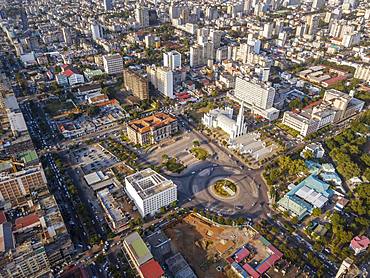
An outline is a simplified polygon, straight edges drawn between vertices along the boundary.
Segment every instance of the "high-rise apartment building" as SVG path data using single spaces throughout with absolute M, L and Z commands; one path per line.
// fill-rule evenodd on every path
M 325 0 L 313 0 L 312 6 L 312 10 L 319 10 L 324 6 L 325 2 Z
M 113 9 L 113 0 L 103 0 L 103 4 L 104 8 L 105 11 L 109 11 Z
M 163 66 L 166 67 L 171 68 L 169 69 L 173 70 L 181 68 L 181 54 L 178 52 L 173 50 L 173 51 L 168 52 L 163 54 Z
M 307 35 L 312 35 L 316 34 L 317 31 L 319 26 L 320 16 L 319 14 L 315 14 L 307 16 L 306 23 L 306 31 Z
M 102 28 L 99 23 L 98 23 L 94 21 L 91 25 L 91 31 L 93 40 L 97 40 L 103 38 L 103 33 Z
M 103 61 L 104 69 L 107 74 L 118 74 L 123 72 L 123 60 L 120 54 L 117 53 L 117 54 L 103 56 Z
M 174 98 L 174 88 L 173 77 L 173 73 L 171 69 L 166 67 L 158 67 L 156 73 L 158 90 L 165 96 L 170 98 Z
M 197 44 L 190 47 L 190 66 L 192 67 L 196 67 L 204 64 L 203 57 L 203 47 L 200 45 Z
M 366 82 L 370 82 L 370 66 L 360 65 L 356 68 L 356 70 L 354 76 L 355 78 L 366 81 Z
M 270 39 L 272 36 L 274 28 L 273 29 L 274 25 L 273 23 L 265 23 L 263 29 L 262 36 L 267 39 Z
M 62 30 L 63 38 L 64 42 L 66 45 L 70 45 L 72 42 L 71 34 L 69 28 L 63 27 Z
M 148 81 L 146 77 L 139 73 L 129 69 L 125 69 L 123 72 L 123 80 L 125 89 L 133 93 L 133 95 L 137 97 L 141 100 L 149 99 L 149 92 Z
M 138 24 L 142 27 L 146 27 L 149 26 L 149 9 L 145 7 L 140 7 L 135 10 L 135 19 Z

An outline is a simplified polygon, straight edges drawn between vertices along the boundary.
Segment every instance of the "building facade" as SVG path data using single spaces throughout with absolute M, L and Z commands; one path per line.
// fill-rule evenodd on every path
M 268 84 L 269 83 L 260 82 L 256 80 L 251 80 L 243 78 L 237 77 L 235 84 L 234 96 L 235 100 L 252 110 L 252 112 L 270 120 L 274 120 L 278 118 L 279 114 L 279 110 L 273 107 L 274 100 L 275 94 L 275 89 Z
M 164 113 L 156 113 L 156 114 L 140 119 L 134 120 L 128 123 L 127 128 L 127 133 L 129 138 L 132 143 L 141 145 L 152 144 L 158 142 L 162 140 L 171 136 L 178 131 L 178 124 L 177 119 L 171 116 Z
M 120 54 L 115 54 L 111 55 L 107 55 L 103 56 L 103 61 L 104 69 L 107 74 L 119 74 L 123 72 L 123 60 Z
M 4 177 L 0 182 L 0 203 L 10 203 L 13 208 L 19 205 L 23 204 L 27 201 L 27 197 L 32 193 L 30 192 L 36 192 L 38 189 L 47 187 L 47 183 L 45 175 L 41 167 L 34 167 L 36 168 L 31 168 L 24 171 L 17 172 Z
M 126 90 L 130 91 L 133 95 L 137 97 L 141 100 L 144 100 L 149 99 L 149 89 L 148 82 L 147 78 L 146 78 L 139 73 L 126 68 L 123 72 L 124 85 Z
M 142 217 L 149 215 L 153 215 L 157 212 L 163 207 L 165 207 L 176 201 L 177 201 L 177 187 L 172 181 L 167 179 L 158 173 L 148 167 L 147 169 L 141 171 L 129 176 L 125 177 L 125 189 L 127 193 L 134 202 L 138 210 Z

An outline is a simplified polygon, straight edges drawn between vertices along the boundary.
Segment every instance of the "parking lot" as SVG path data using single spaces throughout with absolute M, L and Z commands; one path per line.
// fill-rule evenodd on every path
M 73 151 L 73 156 L 75 161 L 81 168 L 85 174 L 105 169 L 115 164 L 120 161 L 116 157 L 96 143 L 95 145 L 91 145 L 83 147 L 77 150 Z

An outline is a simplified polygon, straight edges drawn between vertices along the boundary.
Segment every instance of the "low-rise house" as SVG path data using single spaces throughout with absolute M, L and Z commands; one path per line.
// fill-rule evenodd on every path
M 370 243 L 370 239 L 363 235 L 364 236 L 357 236 L 352 239 L 350 244 L 350 248 L 355 251 L 355 255 L 357 255 L 365 251 L 368 247 Z

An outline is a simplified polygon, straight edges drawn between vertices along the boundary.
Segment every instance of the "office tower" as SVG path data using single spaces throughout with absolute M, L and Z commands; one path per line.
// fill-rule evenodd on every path
M 165 207 L 169 205 L 173 202 L 177 200 L 177 186 L 172 181 L 167 179 L 153 170 L 149 168 L 146 169 L 129 176 L 125 177 L 125 183 L 126 191 L 132 200 L 134 201 L 137 208 L 142 217 L 149 215 L 154 215 L 155 212 L 159 211 L 160 208 Z
M 273 23 L 265 23 L 263 28 L 263 32 L 262 35 L 264 38 L 269 39 L 272 37 L 273 27 Z
M 164 53 L 163 56 L 163 66 L 166 67 L 171 68 L 169 69 L 174 70 L 180 68 L 181 68 L 181 55 L 179 52 L 175 51 L 169 51 L 171 52 Z
M 62 29 L 63 39 L 65 43 L 65 44 L 70 45 L 72 42 L 72 40 L 69 28 L 63 27 Z
M 104 8 L 105 11 L 109 11 L 113 9 L 113 0 L 103 0 L 103 4 Z
M 126 68 L 123 72 L 123 76 L 124 86 L 126 90 L 130 91 L 133 95 L 137 97 L 141 100 L 149 99 L 149 91 L 148 82 L 147 78 L 146 78 L 139 73 Z
M 101 26 L 95 21 L 91 24 L 91 28 L 92 36 L 93 40 L 97 40 L 103 38 L 103 34 Z
M 174 98 L 174 94 L 173 89 L 174 89 L 173 80 L 173 73 L 171 69 L 167 67 L 160 67 L 156 69 L 156 76 L 158 89 L 165 97 Z
M 112 55 L 107 55 L 103 56 L 103 61 L 104 69 L 107 74 L 115 74 L 122 73 L 123 71 L 123 60 L 120 54 L 114 54 Z
M 140 24 L 141 27 L 145 27 L 149 26 L 149 9 L 145 7 L 140 7 L 135 9 L 135 19 L 138 24 Z

